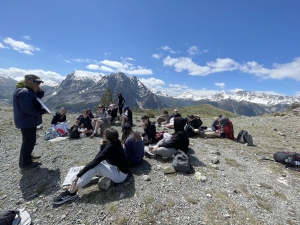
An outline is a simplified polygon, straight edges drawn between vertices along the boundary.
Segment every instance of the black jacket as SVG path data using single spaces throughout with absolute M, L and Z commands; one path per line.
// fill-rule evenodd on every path
M 126 174 L 128 173 L 129 167 L 126 154 L 121 144 L 120 140 L 116 140 L 118 141 L 108 144 L 102 151 L 100 148 L 100 150 L 94 159 L 83 168 L 77 175 L 77 177 L 80 177 L 85 173 L 96 166 L 104 160 L 105 160 L 110 164 L 114 166 L 118 167 L 119 170 Z
M 158 146 L 160 147 L 173 148 L 177 150 L 181 150 L 185 152 L 186 153 L 188 152 L 189 140 L 187 133 L 184 130 L 184 128 L 186 124 L 186 119 L 178 117 L 175 117 L 174 120 L 174 128 L 175 132 L 172 136 L 170 140 L 162 143 Z
M 124 96 L 119 96 L 118 99 L 118 105 L 123 107 L 125 102 L 124 98 L 122 97 Z
M 80 117 L 80 121 L 78 125 L 79 126 L 81 126 L 83 123 L 83 128 L 87 128 L 88 130 L 93 129 L 92 125 L 91 124 L 91 118 L 89 117 L 85 117 L 87 118 L 82 117 L 81 119 Z
M 126 110 L 128 111 L 127 119 L 128 118 L 126 122 L 130 124 L 131 125 L 133 125 L 133 120 L 132 111 L 130 109 Z M 124 115 L 126 111 L 124 109 Z
M 113 119 L 117 117 L 118 109 L 119 108 L 114 108 L 113 110 L 112 108 L 110 115 Z
M 199 117 L 195 117 L 192 121 L 189 121 L 189 119 L 187 119 L 188 123 L 188 125 L 192 126 L 194 129 L 199 129 L 203 123 L 201 119 Z
M 61 114 L 60 116 L 59 112 L 56 112 L 55 116 L 54 114 L 51 122 L 52 125 L 56 125 L 58 122 L 62 122 L 66 121 L 66 115 L 64 115 L 61 119 Z
M 178 113 L 176 114 L 173 113 L 170 118 L 171 119 L 172 118 L 181 117 L 181 114 Z
M 148 139 L 152 139 L 152 141 L 155 141 L 156 129 L 155 123 L 150 121 L 149 122 L 147 126 L 144 130 L 144 133 L 142 135 L 143 137 L 147 135 L 148 137 Z

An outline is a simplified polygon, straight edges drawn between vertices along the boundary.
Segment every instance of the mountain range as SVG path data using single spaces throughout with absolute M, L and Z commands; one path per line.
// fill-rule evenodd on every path
M 127 76 L 123 73 L 118 73 L 107 75 L 93 75 L 80 71 L 76 71 L 66 76 L 65 79 L 55 86 L 52 82 L 51 85 L 43 84 L 42 88 L 46 91 L 43 100 L 48 107 L 56 110 L 62 106 L 73 112 L 79 112 L 86 108 L 95 108 L 97 104 L 101 102 L 101 98 L 105 93 L 109 87 L 111 91 L 114 101 L 117 102 L 117 94 L 121 92 L 125 99 L 125 104 L 132 108 L 151 109 L 172 108 L 203 104 L 209 104 L 240 115 L 253 116 L 266 113 L 286 111 L 292 103 L 300 103 L 300 98 L 289 96 L 282 96 L 263 93 L 242 91 L 233 94 L 229 94 L 223 91 L 210 96 L 197 96 L 189 92 L 185 92 L 176 97 L 168 96 L 168 93 L 164 93 L 160 91 L 154 92 L 150 90 L 135 76 Z M 0 103 L 5 104 L 11 104 L 12 100 L 12 94 L 17 81 L 6 75 L 0 74 Z

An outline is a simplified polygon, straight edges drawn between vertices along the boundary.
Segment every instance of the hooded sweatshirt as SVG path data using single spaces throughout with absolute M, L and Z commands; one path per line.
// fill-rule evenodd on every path
M 37 98 L 42 98 L 44 95 L 44 91 L 38 91 L 34 90 L 23 81 L 21 81 L 16 84 L 16 88 L 13 95 L 13 104 L 14 116 L 14 120 L 16 127 L 20 129 L 27 128 L 35 127 L 41 124 L 42 124 L 42 116 L 46 111 L 42 108 L 40 104 L 37 100 Z
M 174 120 L 174 128 L 175 132 L 172 136 L 171 139 L 165 142 L 161 143 L 158 147 L 160 147 L 173 148 L 177 150 L 181 150 L 186 153 L 188 152 L 189 140 L 187 133 L 184 130 L 187 120 L 184 118 L 179 117 L 175 117 Z

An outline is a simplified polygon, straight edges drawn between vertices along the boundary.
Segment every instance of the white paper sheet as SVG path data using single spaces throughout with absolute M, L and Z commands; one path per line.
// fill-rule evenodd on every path
M 37 98 L 37 99 L 41 105 L 43 109 L 44 109 L 49 113 L 51 113 L 50 109 L 40 100 L 42 99 Z
M 72 181 L 76 178 L 76 176 L 84 166 L 80 166 L 78 167 L 74 167 L 70 168 L 70 169 L 62 185 L 62 186 L 71 185 Z

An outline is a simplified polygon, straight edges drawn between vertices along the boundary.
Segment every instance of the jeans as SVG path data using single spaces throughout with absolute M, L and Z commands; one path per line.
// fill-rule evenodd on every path
M 32 127 L 30 128 L 25 128 L 21 129 L 22 137 L 22 144 L 20 152 L 19 165 L 20 168 L 26 167 L 32 163 L 32 159 L 31 155 L 33 150 L 36 143 L 36 133 L 37 129 L 36 127 Z
M 107 160 L 104 160 L 96 166 L 85 173 L 80 177 L 77 183 L 77 186 L 81 188 L 82 187 L 89 183 L 93 178 L 96 175 L 98 175 L 109 178 L 110 179 L 115 183 L 120 183 L 122 182 L 127 178 L 127 174 L 124 173 L 119 170 L 118 169 L 117 167 L 110 164 L 105 161 Z

